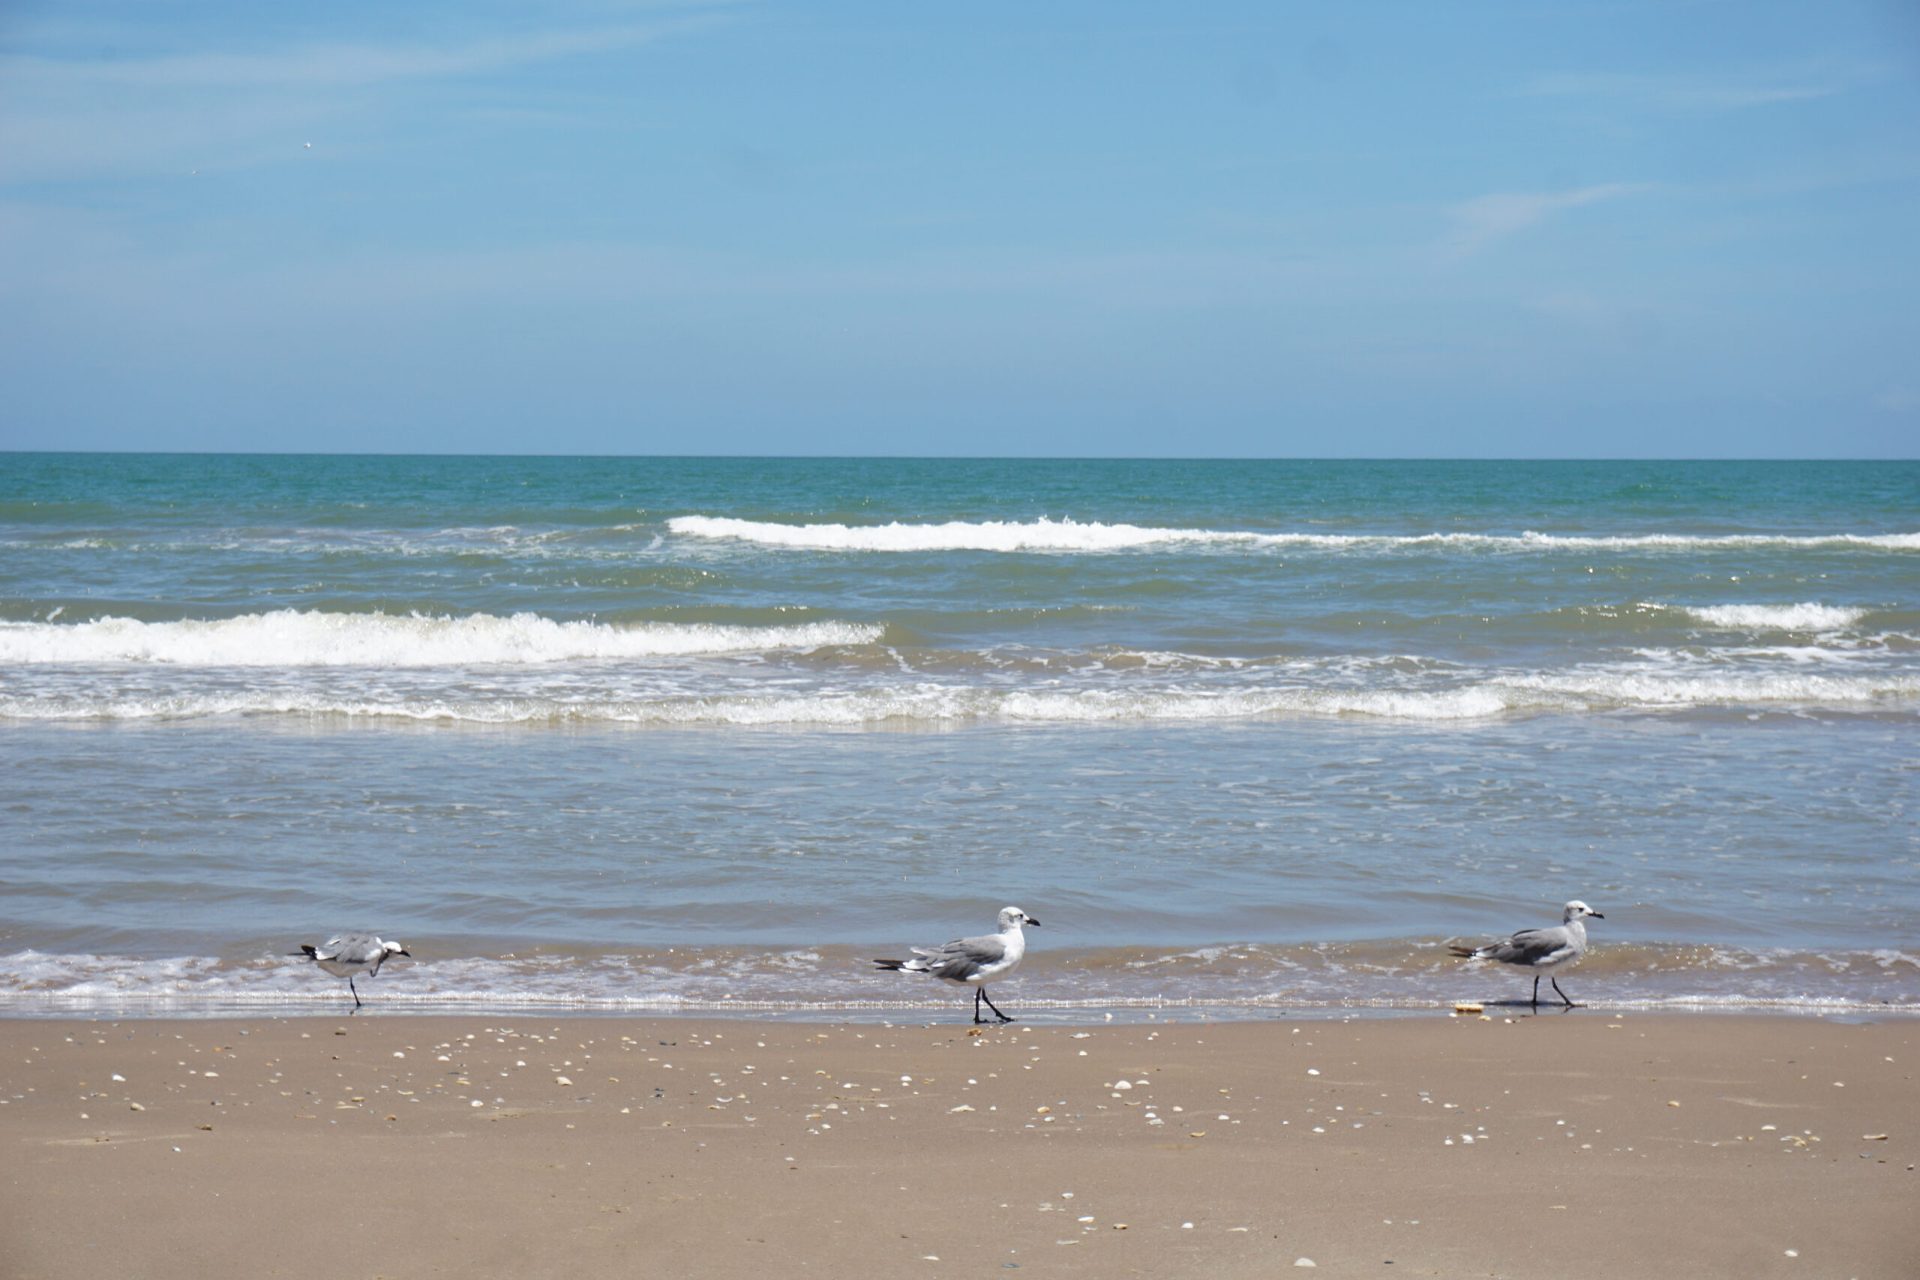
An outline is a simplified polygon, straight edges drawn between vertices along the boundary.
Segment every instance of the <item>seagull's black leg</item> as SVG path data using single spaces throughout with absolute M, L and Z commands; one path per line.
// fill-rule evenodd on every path
M 1010 1022 L 1015 1020 L 998 1009 L 986 995 L 984 987 L 979 987 L 976 994 L 980 999 L 984 999 L 987 1005 L 996 1015 L 1002 1023 Z
M 1566 1008 L 1581 1007 L 1569 999 L 1566 995 L 1558 986 L 1556 978 L 1550 978 L 1551 985 L 1556 993 L 1559 994 Z
M 1538 987 L 1539 977 L 1536 975 L 1533 986 L 1532 1007 L 1537 1010 L 1538 1006 Z
M 983 993 L 983 988 L 976 987 L 976 995 L 973 1021 L 976 1025 L 980 1024 L 983 1020 L 981 1016 L 980 1006 Z
M 356 1010 L 363 1006 L 357 994 L 357 990 L 354 985 L 354 981 L 352 976 L 349 977 L 350 992 L 353 996 Z

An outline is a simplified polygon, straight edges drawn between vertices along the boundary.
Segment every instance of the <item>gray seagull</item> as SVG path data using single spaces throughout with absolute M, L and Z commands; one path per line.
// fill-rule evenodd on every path
M 1026 943 L 1023 928 L 1041 924 L 1017 907 L 1004 907 L 998 917 L 999 930 L 996 934 L 958 939 L 933 948 L 912 948 L 916 957 L 908 960 L 874 959 L 874 964 L 881 970 L 928 974 L 953 983 L 975 987 L 974 1023 L 983 1022 L 980 1006 L 983 1000 L 1003 1024 L 1015 1020 L 998 1009 L 986 994 L 985 983 L 1016 971 L 1024 957 Z
M 1560 926 L 1523 930 L 1505 940 L 1474 948 L 1451 945 L 1449 949 L 1457 957 L 1477 960 L 1488 959 L 1534 971 L 1532 1006 L 1538 1008 L 1538 982 L 1544 973 L 1567 1008 L 1577 1007 L 1558 986 L 1552 970 L 1577 963 L 1587 951 L 1586 918 L 1604 919 L 1603 915 L 1579 900 L 1566 902 L 1563 911 L 1563 922 Z
M 361 933 L 342 933 L 318 945 L 302 944 L 298 952 L 289 954 L 303 955 L 325 971 L 335 976 L 347 978 L 356 1009 L 363 1006 L 354 984 L 354 977 L 363 972 L 371 976 L 376 975 L 385 961 L 394 955 L 411 957 L 409 952 L 397 941 L 384 941 L 376 935 Z

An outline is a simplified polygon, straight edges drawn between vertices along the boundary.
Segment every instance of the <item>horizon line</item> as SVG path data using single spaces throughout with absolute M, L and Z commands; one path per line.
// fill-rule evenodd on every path
M 643 453 L 509 451 L 492 452 L 271 449 L 64 449 L 0 448 L 0 456 L 339 458 L 432 459 L 562 459 L 982 462 L 1453 462 L 1568 463 L 1772 463 L 1869 462 L 1909 463 L 1920 461 L 1920 455 L 1564 455 L 1560 456 L 1415 454 L 1393 455 L 1250 454 L 947 454 L 846 453 Z

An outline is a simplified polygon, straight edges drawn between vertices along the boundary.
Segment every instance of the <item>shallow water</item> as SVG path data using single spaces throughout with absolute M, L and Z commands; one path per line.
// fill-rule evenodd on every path
M 1553 922 L 1569 896 L 1600 908 L 1592 955 L 1561 984 L 1594 1004 L 1846 1009 L 1920 1007 L 1920 841 L 1913 824 L 1920 698 L 1920 468 L 1912 464 L 1099 463 L 550 459 L 0 457 L 0 1012 L 338 1008 L 344 992 L 283 953 L 345 926 L 401 937 L 415 953 L 363 987 L 396 1007 L 853 1009 L 937 1008 L 966 998 L 867 967 L 865 957 L 987 928 L 1009 901 L 1042 918 L 1028 965 L 995 999 L 1036 1010 L 1414 1008 L 1526 995 L 1530 977 L 1452 962 L 1441 945 Z

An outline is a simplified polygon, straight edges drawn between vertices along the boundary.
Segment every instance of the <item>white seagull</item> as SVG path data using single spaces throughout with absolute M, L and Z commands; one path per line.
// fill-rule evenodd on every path
M 947 981 L 975 987 L 974 1023 L 982 1023 L 980 1005 L 983 1000 L 1002 1023 L 1015 1020 L 998 1009 L 986 994 L 986 982 L 1015 972 L 1024 958 L 1026 944 L 1024 926 L 1040 927 L 1040 922 L 1014 906 L 1002 909 L 998 917 L 999 930 L 996 934 L 958 939 L 933 948 L 912 948 L 916 958 L 906 960 L 874 959 L 875 965 L 881 970 L 929 974 Z
M 342 933 L 319 945 L 302 944 L 299 952 L 289 954 L 303 955 L 334 976 L 347 977 L 357 1010 L 362 1004 L 354 984 L 354 977 L 363 972 L 374 977 L 386 960 L 394 955 L 411 957 L 409 952 L 397 941 L 384 941 L 376 935 L 361 933 Z
M 1604 919 L 1603 915 L 1575 899 L 1564 904 L 1561 926 L 1522 930 L 1505 940 L 1474 948 L 1451 945 L 1450 950 L 1456 956 L 1474 960 L 1486 959 L 1534 970 L 1532 1006 L 1538 1008 L 1538 983 L 1542 974 L 1547 974 L 1554 990 L 1568 1008 L 1577 1007 L 1558 986 L 1551 971 L 1578 962 L 1587 951 L 1586 918 Z

